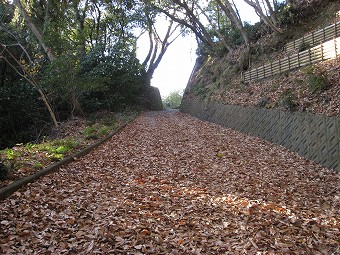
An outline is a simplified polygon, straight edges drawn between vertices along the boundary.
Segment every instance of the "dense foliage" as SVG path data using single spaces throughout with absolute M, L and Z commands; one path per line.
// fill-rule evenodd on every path
M 163 103 L 163 107 L 166 109 L 176 109 L 180 106 L 183 95 L 183 91 L 173 91 L 166 97 L 162 99 Z
M 140 93 L 149 83 L 144 69 L 136 57 L 136 37 L 131 30 L 142 24 L 143 20 L 138 5 L 133 8 L 129 1 L 62 1 L 57 4 L 50 0 L 42 1 L 26 0 L 28 1 L 16 1 L 12 4 L 1 2 L 0 7 L 0 118 L 0 148 L 11 146 L 19 142 L 26 142 L 37 139 L 46 133 L 52 122 L 50 116 L 58 121 L 62 121 L 72 116 L 85 115 L 101 110 L 117 111 L 130 107 L 138 107 L 141 103 Z

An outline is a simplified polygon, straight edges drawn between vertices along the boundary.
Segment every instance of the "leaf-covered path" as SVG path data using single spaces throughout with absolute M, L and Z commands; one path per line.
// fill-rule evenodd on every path
M 185 114 L 174 112 L 155 112 L 142 115 L 129 125 L 119 134 L 93 152 L 26 187 L 0 203 L 0 254 L 314 254 L 339 254 L 339 213 L 340 197 L 338 188 L 340 184 L 339 175 L 282 148 L 259 139 L 195 119 Z

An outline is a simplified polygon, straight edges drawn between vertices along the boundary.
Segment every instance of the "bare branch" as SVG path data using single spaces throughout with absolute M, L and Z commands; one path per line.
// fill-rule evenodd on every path
M 58 127 L 59 125 L 57 121 L 56 116 L 47 97 L 43 91 L 31 76 L 27 73 L 25 69 L 20 62 L 15 57 L 7 48 L 5 44 L 0 44 L 1 47 L 3 48 L 2 53 L 4 52 L 9 55 L 14 62 L 18 65 L 23 73 L 20 72 L 7 58 L 2 55 L 1 58 L 4 59 L 7 64 L 11 67 L 12 67 L 15 72 L 24 79 L 35 88 L 36 88 L 49 112 L 55 127 Z

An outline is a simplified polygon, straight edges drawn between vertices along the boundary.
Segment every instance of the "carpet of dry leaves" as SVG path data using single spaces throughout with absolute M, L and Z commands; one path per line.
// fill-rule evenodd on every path
M 57 172 L 45 177 L 17 192 L 0 204 L 0 254 L 7 254 L 177 254 L 340 254 L 339 243 L 340 211 L 340 179 L 338 174 L 281 147 L 214 124 L 210 124 L 181 113 L 173 112 L 144 113 L 108 142 L 86 156 L 64 167 Z

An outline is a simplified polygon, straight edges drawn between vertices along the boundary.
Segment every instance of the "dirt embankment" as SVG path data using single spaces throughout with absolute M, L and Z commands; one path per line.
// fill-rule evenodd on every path
M 202 63 L 188 85 L 184 96 L 184 100 L 189 100 L 194 97 L 209 100 L 217 100 L 226 104 L 233 105 L 239 105 L 249 107 L 260 107 L 268 109 L 278 109 L 288 111 L 296 111 L 307 112 L 329 116 L 339 116 L 340 112 L 340 58 L 322 62 L 303 68 L 255 82 L 254 81 L 244 84 L 241 79 L 241 71 L 239 67 L 239 62 L 242 58 L 243 52 L 242 47 L 234 52 L 221 56 L 210 56 L 202 61 Z M 286 43 L 294 39 L 298 39 L 307 33 L 321 28 L 340 20 L 339 14 L 340 6 L 339 2 L 328 1 L 317 8 L 310 8 L 310 15 L 301 19 L 296 25 L 287 28 L 285 34 L 279 37 L 272 35 L 267 35 L 260 39 L 252 47 L 249 68 L 257 67 L 275 60 L 285 57 L 287 53 L 282 48 Z

